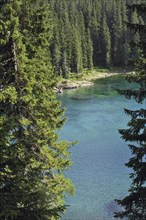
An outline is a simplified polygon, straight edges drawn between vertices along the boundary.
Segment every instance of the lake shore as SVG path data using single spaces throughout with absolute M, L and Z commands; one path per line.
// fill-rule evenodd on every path
M 89 73 L 84 74 L 79 76 L 79 78 L 75 77 L 77 78 L 60 79 L 59 82 L 55 88 L 55 92 L 57 93 L 61 93 L 65 90 L 72 89 L 76 89 L 80 87 L 86 87 L 93 86 L 95 80 L 103 78 L 121 74 L 125 75 L 130 74 L 130 72 L 126 72 L 125 70 L 121 71 L 112 71 L 102 72 L 92 71 L 94 72 L 87 74 Z

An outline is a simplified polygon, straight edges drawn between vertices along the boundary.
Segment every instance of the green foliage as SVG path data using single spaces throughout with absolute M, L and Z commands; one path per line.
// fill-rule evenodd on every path
M 111 57 L 111 43 L 110 34 L 106 19 L 105 15 L 104 11 L 102 17 L 101 32 L 101 44 L 100 42 L 102 53 L 101 53 L 103 65 L 107 67 L 110 65 Z
M 126 142 L 130 142 L 129 147 L 132 153 L 132 156 L 126 164 L 126 166 L 132 169 L 132 173 L 130 175 L 132 182 L 131 186 L 129 190 L 129 194 L 124 198 L 120 200 L 117 200 L 118 204 L 124 207 L 124 210 L 120 212 L 117 212 L 115 217 L 120 218 L 126 218 L 130 220 L 146 220 L 146 102 L 145 104 L 146 96 L 146 59 L 145 46 L 146 42 L 144 38 L 141 38 L 143 31 L 146 32 L 146 18 L 142 11 L 145 9 L 146 12 L 146 3 L 144 3 L 144 8 L 143 7 L 143 2 L 139 1 L 139 3 L 135 4 L 134 3 L 129 5 L 129 9 L 131 13 L 134 13 L 135 20 L 130 20 L 130 26 L 134 31 L 138 31 L 141 48 L 139 49 L 143 49 L 142 57 L 135 59 L 136 73 L 127 77 L 128 82 L 134 82 L 139 84 L 139 88 L 135 90 L 123 90 L 119 92 L 129 99 L 133 99 L 143 107 L 137 110 L 131 110 L 125 109 L 125 113 L 131 117 L 130 121 L 129 121 L 127 129 L 121 129 L 120 133 L 122 137 Z M 143 18 L 143 27 L 140 22 L 137 27 L 138 18 L 139 16 Z M 137 46 L 137 43 L 132 45 Z
M 55 23 L 53 33 L 53 39 L 51 43 L 50 48 L 53 66 L 56 74 L 57 75 L 65 77 L 71 72 L 75 72 L 78 74 L 82 72 L 83 68 L 87 68 L 91 69 L 95 66 L 101 66 L 109 67 L 112 65 L 123 66 L 127 66 L 129 53 L 126 49 L 129 45 L 129 43 L 126 38 L 127 38 L 127 29 L 124 23 L 127 18 L 126 5 L 126 0 L 121 0 L 117 1 L 113 0 L 107 0 L 103 1 L 97 0 L 76 0 L 72 1 L 70 0 L 66 1 L 62 0 L 53 0 L 55 1 L 50 1 L 51 9 Z
M 0 38 L 0 88 L 1 92 L 0 97 L 0 183 L 0 219 L 18 220 L 37 219 L 59 219 L 59 215 L 64 212 L 65 206 L 63 198 L 65 193 L 73 193 L 73 188 L 69 179 L 64 178 L 63 171 L 71 165 L 69 149 L 71 144 L 64 141 L 60 141 L 57 132 L 62 126 L 64 122 L 62 116 L 64 111 L 57 100 L 53 90 L 55 84 L 48 50 L 50 39 L 52 32 L 48 10 L 49 7 L 46 1 L 15 0 L 11 1 L 0 1 L 0 27 L 1 31 Z

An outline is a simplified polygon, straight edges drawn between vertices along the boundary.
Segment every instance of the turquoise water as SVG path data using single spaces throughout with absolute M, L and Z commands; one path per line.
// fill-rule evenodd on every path
M 118 130 L 120 128 L 125 128 L 129 118 L 125 114 L 123 108 L 134 109 L 138 106 L 134 101 L 127 100 L 123 97 L 118 95 L 115 88 L 125 88 L 129 87 L 128 83 L 118 76 L 97 80 L 95 86 L 86 88 L 82 88 L 65 92 L 63 95 L 59 95 L 59 99 L 62 101 L 62 105 L 66 108 L 66 115 L 68 119 L 60 134 L 62 139 L 65 139 L 70 141 L 79 140 L 78 144 L 72 148 L 72 159 L 74 166 L 66 173 L 67 177 L 70 177 L 75 186 L 75 196 L 71 197 L 66 197 L 66 201 L 69 206 L 68 210 L 62 218 L 62 220 L 114 220 L 113 213 L 119 209 L 119 208 L 113 200 L 121 198 L 126 195 L 130 182 L 128 177 L 130 170 L 124 166 L 130 156 L 130 152 L 125 142 L 120 137 Z M 133 88 L 136 85 L 132 85 Z

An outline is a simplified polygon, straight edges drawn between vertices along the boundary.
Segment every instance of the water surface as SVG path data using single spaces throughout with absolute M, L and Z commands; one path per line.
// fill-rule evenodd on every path
M 118 130 L 120 128 L 125 128 L 129 118 L 124 113 L 123 108 L 134 109 L 138 106 L 134 101 L 127 100 L 123 97 L 118 95 L 115 88 L 125 88 L 129 87 L 128 83 L 117 76 L 107 78 L 98 80 L 97 79 L 95 86 L 81 89 L 67 91 L 58 97 L 62 101 L 62 105 L 66 108 L 66 114 L 68 121 L 63 128 L 61 132 L 61 138 L 71 141 L 78 140 L 78 144 L 72 148 L 72 160 L 74 165 L 66 174 L 68 178 L 69 176 L 76 187 L 75 196 L 66 198 L 67 204 L 70 205 L 62 220 L 114 220 L 113 213 L 119 209 L 119 208 L 113 200 L 121 198 L 126 195 L 130 182 L 128 177 L 130 170 L 124 166 L 130 156 L 130 152 L 125 142 L 120 137 Z M 131 85 L 133 88 L 135 85 Z

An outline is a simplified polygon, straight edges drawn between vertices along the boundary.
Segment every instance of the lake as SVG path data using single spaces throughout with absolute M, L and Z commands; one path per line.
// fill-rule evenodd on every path
M 115 88 L 129 88 L 129 84 L 119 76 L 113 76 L 106 78 L 96 80 L 93 87 L 80 88 L 75 90 L 69 90 L 60 95 L 59 98 L 66 109 L 66 116 L 68 120 L 60 133 L 61 139 L 72 141 L 78 140 L 80 142 L 71 149 L 72 155 L 71 157 L 74 164 L 66 174 L 67 177 L 71 178 L 73 183 L 75 186 L 75 195 L 72 197 L 66 197 L 66 203 L 70 206 L 61 220 L 114 220 L 113 213 L 119 209 L 114 200 L 121 198 L 126 195 L 130 184 L 129 175 L 130 171 L 124 164 L 130 156 L 130 151 L 127 146 L 127 145 L 120 137 L 120 135 L 117 130 L 121 128 L 126 128 L 129 117 L 125 115 L 123 108 L 134 109 L 139 105 L 131 100 L 127 100 L 122 96 L 118 95 Z M 131 88 L 136 86 L 134 85 L 130 85 Z

